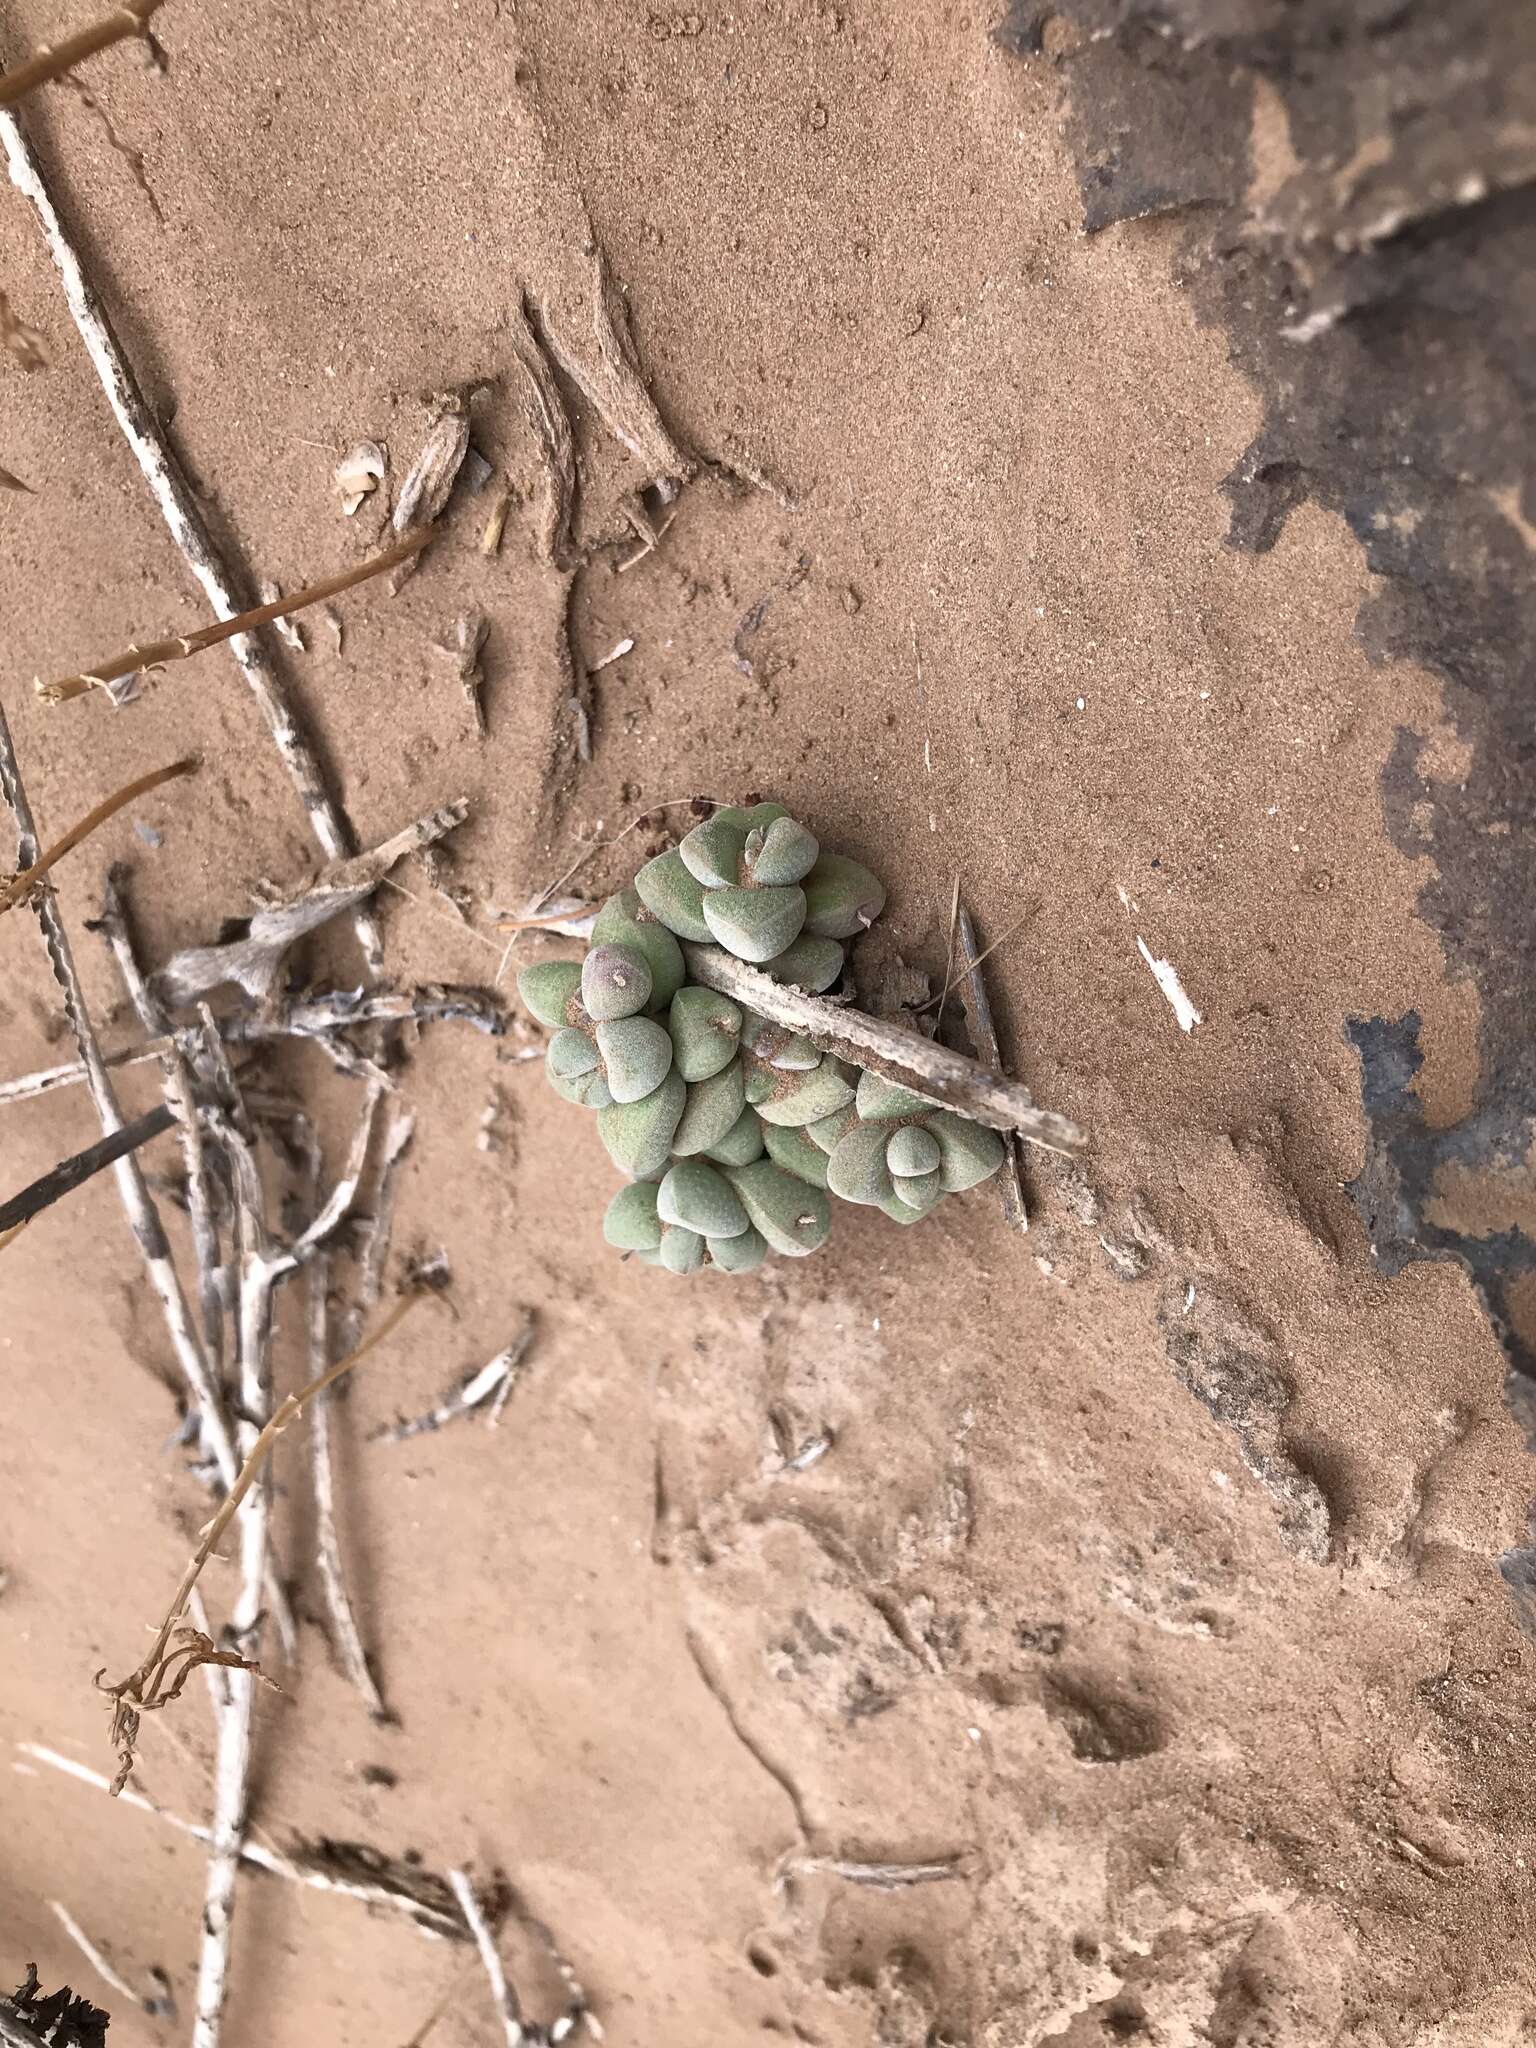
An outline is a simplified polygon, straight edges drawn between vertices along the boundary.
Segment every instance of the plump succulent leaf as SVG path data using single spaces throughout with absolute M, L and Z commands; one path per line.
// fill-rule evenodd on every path
M 672 1139 L 672 1148 L 679 1157 L 693 1156 L 707 1151 L 721 1143 L 731 1131 L 745 1108 L 744 1077 L 739 1059 L 715 1075 L 687 1087 L 685 1107 Z
M 754 1103 L 756 1111 L 765 1123 L 804 1126 L 832 1114 L 854 1100 L 854 1087 L 843 1075 L 840 1062 L 824 1057 L 816 1068 L 808 1072 L 775 1073 L 770 1091 Z
M 939 1168 L 942 1156 L 939 1143 L 932 1133 L 920 1125 L 903 1125 L 891 1134 L 887 1142 L 886 1161 L 893 1175 L 900 1177 L 926 1175 Z
M 685 868 L 707 891 L 740 883 L 748 831 L 721 813 L 717 814 L 692 829 L 680 843 L 678 851 Z
M 765 1148 L 765 1127 L 751 1108 L 745 1108 L 732 1127 L 718 1143 L 707 1148 L 703 1156 L 721 1164 L 739 1166 L 749 1164 L 762 1156 Z
M 675 1070 L 669 1070 L 661 1084 L 643 1099 L 627 1104 L 615 1104 L 598 1112 L 598 1131 L 616 1166 L 632 1179 L 645 1179 L 663 1171 L 669 1159 L 672 1141 L 685 1107 L 688 1089 Z
M 759 1232 L 750 1227 L 738 1235 L 730 1238 L 707 1240 L 708 1263 L 722 1272 L 737 1274 L 753 1270 L 763 1262 L 768 1252 L 767 1242 Z
M 997 1171 L 1006 1155 L 1003 1140 L 996 1131 L 944 1110 L 937 1110 L 925 1119 L 925 1126 L 937 1139 L 942 1155 L 940 1171 L 945 1193 L 959 1193 L 971 1188 Z
M 866 1121 L 883 1121 L 926 1115 L 939 1107 L 932 1101 L 873 1072 L 864 1071 L 858 1083 L 857 1104 L 860 1117 Z
M 657 1213 L 664 1224 L 681 1226 L 707 1237 L 723 1239 L 737 1236 L 748 1228 L 748 1217 L 737 1195 L 722 1173 L 699 1158 L 677 1159 L 661 1182 L 657 1197 Z
M 603 1227 L 605 1240 L 617 1249 L 638 1252 L 659 1250 L 663 1228 L 658 1217 L 658 1189 L 653 1183 L 635 1182 L 620 1189 L 611 1200 L 605 1213 Z
M 651 1001 L 652 975 L 647 957 L 634 946 L 620 942 L 595 945 L 586 954 L 581 973 L 581 1003 L 590 1017 L 597 1022 L 628 1018 L 644 1011 Z
M 636 874 L 634 886 L 642 902 L 662 924 L 680 938 L 697 942 L 710 942 L 711 934 L 702 914 L 703 886 L 689 871 L 675 847 L 651 859 Z
M 828 1157 L 811 1139 L 802 1128 L 769 1124 L 761 1127 L 768 1156 L 777 1164 L 811 1186 L 826 1188 L 828 1180 Z
M 894 1221 L 906 1227 L 921 1221 L 928 1211 L 910 1206 L 894 1193 L 877 1205 L 885 1215 Z
M 806 1133 L 825 1154 L 830 1155 L 845 1136 L 859 1124 L 856 1106 L 850 1103 L 839 1110 L 806 1126 Z
M 784 806 L 771 800 L 748 807 L 730 806 L 723 807 L 714 814 L 715 819 L 738 827 L 744 834 L 754 830 L 764 830 L 777 819 L 789 815 Z
M 819 842 L 809 830 L 789 816 L 782 816 L 763 828 L 754 829 L 747 837 L 745 855 L 750 875 L 759 885 L 781 885 L 801 882 L 814 867 L 820 851 Z
M 563 1099 L 594 1110 L 604 1110 L 612 1106 L 613 1098 L 602 1068 L 598 1066 L 583 1074 L 567 1075 L 556 1073 L 551 1068 L 546 1054 L 546 1076 L 552 1089 Z
M 878 1125 L 858 1124 L 839 1143 L 828 1161 L 827 1185 L 830 1192 L 847 1201 L 858 1204 L 877 1205 L 890 1198 L 894 1191 L 893 1180 L 886 1161 L 888 1133 Z
M 668 1074 L 672 1064 L 672 1042 L 665 1028 L 653 1018 L 638 1016 L 626 1016 L 597 1024 L 595 1036 L 610 1091 L 616 1104 L 631 1104 L 651 1094 Z
M 651 1006 L 657 1011 L 665 1008 L 685 979 L 685 966 L 677 939 L 645 905 L 632 885 L 606 900 L 593 924 L 593 944 L 617 943 L 634 947 L 645 957 L 652 974 Z
M 786 1256 L 803 1256 L 815 1251 L 825 1240 L 830 1228 L 830 1207 L 826 1193 L 799 1180 L 766 1158 L 744 1167 L 726 1169 L 727 1177 L 739 1196 L 753 1227 L 763 1236 L 774 1251 Z
M 600 1055 L 593 1037 L 586 1031 L 572 1027 L 565 1027 L 556 1031 L 549 1042 L 546 1052 L 546 1069 L 552 1081 L 556 1078 L 572 1080 L 594 1072 L 599 1067 Z
M 701 1270 L 705 1259 L 705 1239 L 700 1235 L 685 1228 L 669 1226 L 663 1229 L 660 1247 L 660 1263 L 670 1272 L 681 1275 L 691 1274 Z
M 519 995 L 524 1005 L 539 1022 L 549 1028 L 556 1030 L 579 1021 L 582 968 L 578 962 L 549 960 L 535 963 L 520 971 L 517 984 Z
M 753 964 L 763 963 L 785 950 L 799 935 L 804 919 L 805 897 L 799 886 L 752 888 L 725 886 L 705 890 L 702 913 L 715 941 L 738 958 Z
M 944 1191 L 941 1175 L 937 1169 L 925 1175 L 893 1178 L 892 1193 L 909 1208 L 917 1210 L 921 1214 L 928 1214 L 943 1197 Z
M 677 1068 L 687 1083 L 705 1080 L 728 1065 L 735 1056 L 740 1040 L 743 1022 L 741 1009 L 727 998 L 701 986 L 685 986 L 674 997 L 667 1017 Z
M 867 929 L 885 906 L 885 890 L 876 877 L 861 864 L 841 855 L 823 851 L 802 885 L 806 896 L 805 930 L 815 937 L 848 939 Z
M 807 993 L 818 994 L 833 986 L 842 974 L 845 957 L 844 947 L 839 941 L 803 933 L 782 952 L 762 964 L 762 971 L 782 985 L 795 987 Z

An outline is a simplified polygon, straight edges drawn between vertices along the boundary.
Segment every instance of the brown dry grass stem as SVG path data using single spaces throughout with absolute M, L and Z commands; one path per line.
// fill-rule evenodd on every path
M 47 683 L 38 679 L 34 685 L 41 701 L 54 705 L 78 698 L 136 672 L 153 670 L 186 658 L 337 595 L 396 566 L 422 549 L 430 536 L 425 528 L 416 528 L 360 564 L 309 585 L 294 594 L 263 604 L 182 636 L 172 636 L 145 646 L 132 645 L 96 668 Z
M 0 108 L 14 105 L 37 87 L 69 71 L 80 62 L 123 39 L 145 35 L 149 21 L 165 0 L 124 0 L 109 13 L 57 43 L 41 45 L 34 55 L 0 76 Z
M 194 772 L 199 765 L 196 757 L 189 757 L 147 774 L 129 783 L 99 804 L 42 853 L 36 861 L 0 885 L 0 914 L 7 912 L 23 899 L 34 884 L 64 856 L 129 803 L 170 781 Z
M 255 1663 L 234 1652 L 219 1651 L 197 1630 L 178 1627 L 195 1584 L 263 1467 L 277 1439 L 315 1397 L 353 1369 L 396 1328 L 423 1295 L 414 1293 L 403 1296 L 377 1327 L 353 1351 L 286 1398 L 257 1435 L 233 1484 L 202 1533 L 198 1547 L 186 1568 L 148 1656 L 132 1674 L 112 1685 L 103 1685 L 99 1673 L 95 1684 L 116 1701 L 113 1738 L 121 1759 L 113 1793 L 121 1791 L 133 1764 L 133 1744 L 139 1712 L 162 1707 L 179 1695 L 192 1671 L 204 1663 L 220 1663 L 261 1675 Z

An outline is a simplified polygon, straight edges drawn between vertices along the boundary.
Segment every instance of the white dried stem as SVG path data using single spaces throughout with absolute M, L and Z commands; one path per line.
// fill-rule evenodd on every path
M 308 1445 L 315 1514 L 317 1568 L 333 1646 L 348 1679 L 364 1699 L 374 1720 L 382 1722 L 391 1718 L 373 1674 L 346 1581 L 336 1521 L 330 1426 L 332 1405 L 330 1389 L 323 1389 L 311 1403 Z M 312 1379 L 320 1377 L 331 1364 L 329 1290 L 331 1257 L 323 1248 L 312 1257 L 307 1277 L 308 1303 L 309 1374 Z
M 118 869 L 108 871 L 103 910 L 98 925 L 116 962 L 125 990 L 145 1032 L 165 1046 L 160 1058 L 162 1093 L 175 1118 L 186 1180 L 189 1222 L 197 1270 L 204 1345 L 213 1373 L 220 1373 L 223 1360 L 224 1304 L 221 1280 L 223 1259 L 191 1069 L 170 1028 L 169 1020 L 151 991 L 136 952 L 121 893 Z
M 413 1892 L 379 1881 L 371 1882 L 336 1875 L 312 1852 L 301 1845 L 282 1852 L 247 1836 L 240 1848 L 241 1863 L 313 1890 L 351 1897 L 373 1907 L 383 1907 L 403 1913 L 424 1933 L 437 1938 L 466 1940 L 469 1932 L 458 1916 L 430 1903 L 421 1893 L 439 1889 L 448 1896 L 447 1881 L 425 1872 L 417 1873 Z M 103 1774 L 44 1745 L 21 1740 L 16 1746 L 22 1756 L 106 1793 L 111 1792 L 111 1780 Z M 121 1803 L 155 1816 L 180 1833 L 207 1844 L 211 1839 L 211 1830 L 168 1810 L 129 1784 L 118 1796 Z
M 381 1298 L 390 1247 L 400 1171 L 414 1133 L 415 1115 L 410 1109 L 402 1109 L 392 1118 L 382 1146 L 377 1183 L 370 1215 L 360 1228 L 357 1298 L 345 1325 L 346 1349 L 355 1348 L 360 1332 Z
M 507 2048 L 527 2048 L 528 2036 L 522 2020 L 520 2004 L 508 1978 L 492 1931 L 481 1907 L 471 1879 L 463 1869 L 453 1868 L 447 1872 L 450 1884 L 474 1939 L 489 1981 L 496 2010 L 501 2023 Z
M 850 1008 L 784 986 L 716 946 L 688 943 L 683 948 L 691 979 L 723 994 L 771 1022 L 810 1036 L 821 1049 L 923 1094 L 960 1115 L 1002 1131 L 1015 1131 L 1028 1142 L 1070 1155 L 1086 1144 L 1086 1134 L 1068 1118 L 1037 1108 L 1027 1088 L 917 1034 Z
M 222 1401 L 173 1262 L 161 1220 L 136 1158 L 130 1154 L 113 1167 L 120 1196 L 152 1287 L 161 1304 L 173 1350 L 196 1403 L 226 1489 L 234 1483 L 240 1463 Z M 105 1135 L 123 1129 L 123 1119 L 96 1039 L 63 923 L 50 889 L 36 891 L 31 902 L 85 1072 L 86 1083 Z M 4 712 L 0 704 L 0 795 L 8 804 L 16 821 L 19 865 L 30 865 L 37 857 L 38 839 Z
M 48 1900 L 49 1907 L 67 1935 L 102 1979 L 113 1991 L 133 2005 L 143 2009 L 147 2003 L 145 1996 L 126 1981 L 60 1900 Z
M 87 1069 L 82 1061 L 72 1061 L 15 1078 L 0 1085 L 0 1108 L 21 1101 L 34 1099 L 61 1087 L 80 1084 L 88 1079 Z M 160 1057 L 166 1047 L 164 1043 L 155 1041 L 111 1055 L 103 1055 L 102 1065 L 109 1070 L 146 1062 Z
M 431 1409 L 415 1417 L 379 1426 L 370 1433 L 369 1441 L 399 1442 L 420 1434 L 434 1432 L 494 1401 L 489 1421 L 494 1425 L 513 1387 L 534 1333 L 533 1319 L 530 1315 L 513 1341 L 486 1364 L 467 1377 Z
M 99 297 L 86 276 L 79 255 L 58 214 L 22 124 L 13 110 L 0 108 L 0 134 L 12 183 L 33 205 L 51 258 L 62 282 L 68 307 L 112 410 L 170 532 L 218 619 L 230 619 L 242 611 L 229 570 L 214 542 L 176 460 L 164 442 Z M 264 645 L 253 635 L 239 635 L 228 644 L 266 722 L 319 843 L 331 860 L 343 859 L 353 850 L 351 833 Z M 382 969 L 382 942 L 375 918 L 360 904 L 353 922 L 372 972 Z

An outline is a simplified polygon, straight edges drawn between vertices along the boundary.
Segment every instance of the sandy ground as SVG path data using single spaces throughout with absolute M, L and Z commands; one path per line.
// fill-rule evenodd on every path
M 1385 1283 L 1344 1190 L 1364 1147 L 1350 1015 L 1422 1013 L 1430 1117 L 1460 1116 L 1475 1072 L 1476 1005 L 1414 909 L 1430 867 L 1392 849 L 1377 777 L 1403 726 L 1453 780 L 1456 750 L 1426 676 L 1365 661 L 1350 632 L 1367 578 L 1341 522 L 1303 510 L 1270 555 L 1233 553 L 1218 485 L 1254 431 L 1255 400 L 1176 288 L 1176 229 L 1151 221 L 1081 238 L 1056 73 L 1000 54 L 979 9 L 767 0 L 738 8 L 384 0 L 241 7 L 165 10 L 166 77 L 122 51 L 91 68 L 98 109 L 54 92 L 33 127 L 148 389 L 221 535 L 285 588 L 364 553 L 380 514 L 340 520 L 330 466 L 359 434 L 411 459 L 428 389 L 480 376 L 476 441 L 520 493 L 499 558 L 476 552 L 484 501 L 464 503 L 405 592 L 344 599 L 345 637 L 283 658 L 364 841 L 461 792 L 473 808 L 451 857 L 476 928 L 457 923 L 413 867 L 382 906 L 396 976 L 489 982 L 501 963 L 490 920 L 654 803 L 770 791 L 891 883 L 883 951 L 938 973 L 954 873 L 990 937 L 1028 918 L 990 965 L 1007 1044 L 1037 1096 L 1095 1134 L 1082 1174 L 1032 1161 L 1033 1230 L 1014 1237 L 984 1189 L 913 1233 L 846 1211 L 822 1257 L 741 1281 L 684 1283 L 615 1262 L 596 1234 L 612 1175 L 591 1130 L 501 1045 L 447 1027 L 422 1039 L 401 1080 L 418 1120 L 395 1242 L 450 1255 L 461 1318 L 409 1325 L 340 1410 L 345 1537 L 396 1727 L 375 1727 L 327 1659 L 298 1457 L 283 1449 L 280 1531 L 304 1620 L 301 1663 L 261 1705 L 260 1829 L 506 1869 L 573 1957 L 615 2048 L 793 2039 L 828 2045 L 1483 2048 L 1531 2038 L 1530 1664 L 1493 1562 L 1521 1533 L 1530 1472 L 1499 1403 L 1501 1355 L 1459 1270 L 1421 1265 Z M 314 866 L 304 819 L 231 663 L 211 653 L 130 709 L 38 707 L 27 682 L 204 616 L 101 401 L 22 202 L 4 196 L 4 285 L 51 347 L 46 375 L 0 371 L 0 457 L 37 495 L 0 494 L 6 698 L 37 807 L 57 827 L 116 782 L 195 747 L 204 770 L 114 825 L 58 886 L 109 1044 L 135 1036 L 101 948 L 81 932 L 114 857 L 157 957 Z M 108 1180 L 38 1221 L 0 1265 L 0 1736 L 111 1764 L 93 1670 L 131 1662 L 205 1511 L 175 1452 L 167 1346 Z M 508 310 L 521 290 L 580 306 L 591 233 L 609 254 L 661 412 L 690 447 L 756 483 L 700 480 L 654 555 L 622 574 L 600 553 L 571 598 L 578 659 L 636 643 L 595 677 L 594 755 L 559 808 L 544 785 L 561 592 L 534 547 L 538 459 L 509 375 Z M 9 1753 L 0 1839 L 0 1965 L 101 1993 L 125 2048 L 185 2035 L 203 1875 L 195 1843 Z M 499 2039 L 482 1980 L 460 1955 L 352 1904 L 255 1877 L 242 1884 L 227 2042 L 406 2043 L 450 1990 L 434 2041 Z M 499 1349 L 526 1305 L 540 1335 L 502 1425 L 369 1446 L 365 1432 Z M 29 919 L 0 925 L 4 1072 L 61 1059 L 62 1022 Z M 140 1782 L 179 1813 L 207 1808 L 213 1723 L 197 1689 L 146 1731 Z M 75 1090 L 2 1112 L 6 1190 L 95 1135 Z M 143 2019 L 95 1983 L 48 1910 L 60 1899 L 136 1980 L 162 1965 L 183 2017 Z M 492 617 L 484 743 L 434 643 L 469 601 Z M 638 474 L 583 414 L 584 534 L 613 533 Z M 355 1097 L 318 1057 L 285 1068 L 340 1143 Z M 1183 1035 L 1136 941 L 1174 964 L 1203 1021 Z M 945 1877 L 877 1890 L 837 1871 L 855 1863 L 949 1864 Z M 806 1473 L 781 1470 L 772 1421 L 835 1446 Z M 527 2003 L 547 2015 L 559 1988 L 512 1943 Z M 18 42 L 67 18 L 32 0 L 12 10 Z M 593 890 L 627 878 L 628 845 L 588 864 Z M 477 1148 L 482 1112 L 500 1101 L 500 1149 Z M 294 1303 L 279 1370 L 302 1370 Z

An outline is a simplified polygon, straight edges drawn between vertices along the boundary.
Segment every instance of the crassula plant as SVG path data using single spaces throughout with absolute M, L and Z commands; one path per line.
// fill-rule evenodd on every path
M 861 863 L 822 849 L 815 835 L 777 803 L 719 809 L 601 906 L 584 961 L 544 961 L 522 970 L 518 991 L 531 1014 L 550 1030 L 545 1072 L 558 1095 L 595 1111 L 599 1135 L 627 1182 L 609 1204 L 602 1227 L 610 1245 L 675 1273 L 750 1271 L 770 1253 L 802 1257 L 818 1249 L 830 1233 L 831 1197 L 876 1207 L 902 1225 L 920 1221 L 947 1195 L 964 1191 L 998 1170 L 1005 1152 L 998 1134 L 919 1094 L 860 1069 L 709 987 L 690 982 L 682 943 L 716 946 L 781 983 L 814 995 L 832 989 L 843 975 L 846 942 L 866 930 L 884 907 L 885 889 Z

